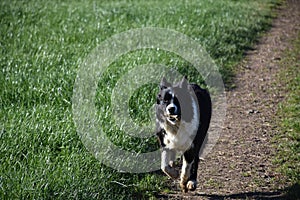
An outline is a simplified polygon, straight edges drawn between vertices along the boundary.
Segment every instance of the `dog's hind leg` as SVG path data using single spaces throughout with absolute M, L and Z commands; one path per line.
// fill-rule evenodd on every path
M 192 166 L 190 170 L 190 175 L 189 180 L 187 184 L 187 189 L 191 191 L 194 191 L 196 189 L 197 185 L 197 174 L 199 159 L 199 157 L 195 156 L 194 160 L 192 164 Z

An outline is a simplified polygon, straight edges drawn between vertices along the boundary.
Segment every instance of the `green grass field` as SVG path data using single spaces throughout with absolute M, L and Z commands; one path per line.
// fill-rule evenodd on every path
M 282 69 L 283 69 L 279 77 L 279 82 L 285 86 L 284 89 L 289 92 L 285 100 L 280 105 L 278 112 L 278 116 L 281 116 L 278 120 L 280 127 L 282 131 L 276 138 L 277 141 L 280 141 L 280 145 L 278 145 L 278 154 L 276 158 L 276 163 L 280 165 L 280 171 L 287 176 L 287 180 L 282 181 L 288 182 L 292 186 L 288 192 L 290 199 L 300 199 L 300 141 L 300 103 L 300 67 L 299 63 L 300 47 L 300 35 L 298 35 L 298 38 L 291 42 L 294 44 L 292 49 L 287 51 L 285 57 L 281 62 Z
M 164 184 L 165 176 L 155 173 L 134 174 L 120 173 L 103 165 L 85 148 L 77 134 L 72 115 L 72 94 L 78 67 L 88 54 L 103 41 L 113 35 L 133 28 L 154 27 L 174 29 L 187 35 L 203 46 L 220 67 L 226 85 L 230 88 L 230 80 L 234 72 L 234 66 L 242 57 L 244 52 L 251 47 L 263 31 L 268 29 L 273 14 L 271 9 L 279 1 L 273 0 L 242 0 L 238 1 L 230 0 L 213 1 L 209 0 L 181 1 L 101 1 L 78 1 L 72 0 L 64 1 L 52 0 L 29 1 L 3 0 L 0 4 L 0 126 L 0 199 L 48 199 L 52 198 L 69 199 L 125 199 L 154 197 L 156 193 L 167 188 Z M 101 122 L 108 126 L 107 131 L 112 141 L 123 148 L 143 151 L 158 148 L 154 137 L 145 141 L 130 138 L 114 127 L 110 117 L 109 98 L 115 85 L 121 74 L 138 65 L 152 63 L 159 63 L 169 66 L 178 66 L 178 70 L 186 74 L 190 80 L 200 81 L 201 77 L 188 68 L 188 64 L 181 58 L 170 53 L 159 50 L 133 52 L 123 56 L 111 65 L 99 81 L 99 89 L 96 96 L 96 104 L 100 114 L 109 113 Z M 149 116 L 142 113 L 149 108 L 149 100 L 155 102 L 156 85 L 147 85 L 134 94 L 141 107 L 131 101 L 132 116 L 138 121 L 150 121 Z

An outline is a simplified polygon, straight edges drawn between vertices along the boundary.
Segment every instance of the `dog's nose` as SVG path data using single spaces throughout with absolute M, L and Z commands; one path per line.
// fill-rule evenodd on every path
M 175 111 L 175 107 L 169 107 L 168 110 L 170 113 L 174 113 Z
M 177 108 L 175 104 L 169 104 L 166 109 L 167 109 L 168 113 L 171 114 L 176 114 L 177 110 Z

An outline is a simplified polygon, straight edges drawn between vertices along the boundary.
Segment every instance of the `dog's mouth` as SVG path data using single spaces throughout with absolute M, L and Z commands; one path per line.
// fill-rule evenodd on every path
M 176 123 L 176 121 L 177 123 L 180 119 L 179 115 L 168 115 L 167 119 L 171 124 L 175 125 Z

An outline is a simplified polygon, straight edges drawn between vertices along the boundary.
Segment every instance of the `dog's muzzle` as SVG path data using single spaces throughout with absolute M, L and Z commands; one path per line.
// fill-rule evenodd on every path
M 177 106 L 174 104 L 172 103 L 170 104 L 166 107 L 167 119 L 171 124 L 175 125 L 178 120 L 179 122 L 179 115 Z

